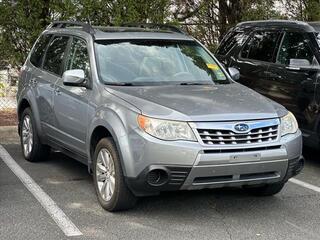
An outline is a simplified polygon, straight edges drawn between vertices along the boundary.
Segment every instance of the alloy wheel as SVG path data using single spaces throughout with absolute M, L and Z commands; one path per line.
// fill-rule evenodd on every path
M 33 130 L 30 116 L 29 115 L 25 115 L 23 120 L 22 129 L 22 141 L 24 154 L 27 158 L 31 152 L 33 148 Z
M 99 152 L 97 157 L 96 166 L 96 179 L 99 192 L 100 195 L 104 201 L 110 201 L 114 193 L 115 187 L 115 171 L 114 162 L 111 153 L 106 148 L 102 148 Z

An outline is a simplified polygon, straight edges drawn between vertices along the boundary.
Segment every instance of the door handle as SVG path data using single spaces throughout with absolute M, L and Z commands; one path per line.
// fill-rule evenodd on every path
M 55 95 L 61 95 L 61 92 L 59 88 L 55 88 L 54 91 Z
M 277 79 L 282 79 L 282 76 L 276 73 L 269 71 L 265 71 L 265 74 L 269 77 Z
M 30 83 L 32 86 L 36 86 L 38 82 L 36 81 L 38 80 L 32 79 L 31 78 Z

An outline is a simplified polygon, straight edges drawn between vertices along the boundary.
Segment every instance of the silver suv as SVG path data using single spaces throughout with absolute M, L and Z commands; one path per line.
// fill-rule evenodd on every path
M 235 82 L 240 75 L 236 69 L 225 70 L 212 54 L 196 40 L 173 26 L 145 24 L 116 27 L 93 27 L 88 24 L 76 22 L 53 22 L 41 35 L 35 44 L 22 69 L 17 97 L 18 103 L 19 130 L 24 157 L 31 162 L 44 160 L 52 147 L 86 164 L 93 177 L 98 199 L 103 208 L 110 211 L 127 209 L 133 206 L 139 196 L 156 195 L 162 191 L 185 190 L 239 186 L 256 195 L 265 196 L 278 193 L 290 177 L 296 175 L 303 167 L 301 132 L 298 128 L 295 117 L 282 106 Z

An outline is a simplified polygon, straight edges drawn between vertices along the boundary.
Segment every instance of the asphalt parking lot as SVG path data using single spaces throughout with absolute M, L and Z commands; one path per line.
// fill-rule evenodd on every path
M 0 137 L 0 143 L 15 161 L 54 202 L 49 204 L 58 207 L 79 231 L 78 236 L 67 236 L 61 229 L 57 223 L 26 186 L 29 184 L 18 178 L 3 160 L 4 156 L 0 154 L 0 239 L 138 239 L 253 239 L 292 239 L 320 239 L 320 193 L 316 191 L 320 184 L 320 158 L 318 152 L 306 150 L 305 155 L 307 160 L 305 168 L 301 174 L 295 178 L 315 186 L 313 190 L 309 188 L 289 182 L 281 193 L 273 197 L 262 198 L 250 196 L 240 189 L 227 189 L 163 193 L 157 197 L 144 198 L 139 201 L 135 209 L 125 212 L 117 213 L 109 213 L 103 210 L 97 202 L 91 178 L 87 171 L 86 166 L 59 153 L 53 153 L 42 163 L 31 163 L 24 161 L 16 135 L 8 141 Z

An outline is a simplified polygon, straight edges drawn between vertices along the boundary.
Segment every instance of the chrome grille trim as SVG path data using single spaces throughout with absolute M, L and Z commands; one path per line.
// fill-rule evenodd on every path
M 240 122 L 249 125 L 249 131 L 243 133 L 237 132 L 234 128 L 235 125 L 240 123 L 238 122 L 216 123 L 196 123 L 196 129 L 198 134 L 203 144 L 208 145 L 216 146 L 229 145 L 241 145 L 260 144 L 273 142 L 277 140 L 279 135 L 279 129 L 280 121 L 277 119 L 269 119 L 271 120 L 252 121 Z

